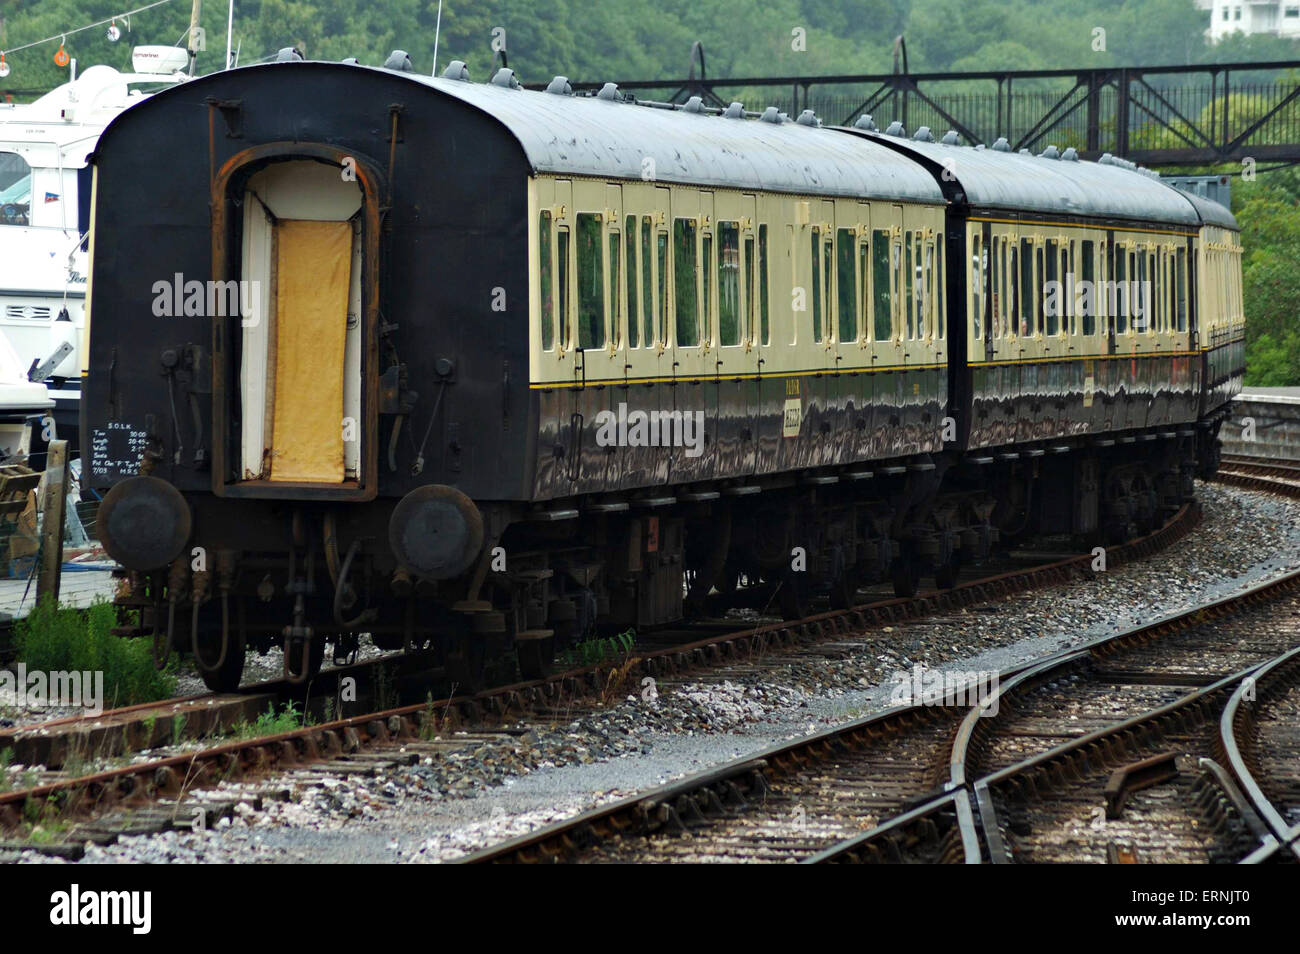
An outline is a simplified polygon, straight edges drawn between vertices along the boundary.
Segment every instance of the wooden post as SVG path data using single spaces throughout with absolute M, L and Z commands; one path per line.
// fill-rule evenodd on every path
M 37 583 L 37 600 L 48 594 L 57 602 L 59 595 L 67 488 L 67 440 L 54 440 L 49 442 L 42 496 L 43 525 L 41 530 L 40 565 Z

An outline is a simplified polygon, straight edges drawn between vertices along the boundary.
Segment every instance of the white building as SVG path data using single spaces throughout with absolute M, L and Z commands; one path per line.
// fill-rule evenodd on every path
M 1196 7 L 1210 12 L 1210 25 L 1206 32 L 1214 42 L 1236 31 L 1245 34 L 1268 34 L 1291 38 L 1300 38 L 1300 0 L 1196 0 Z

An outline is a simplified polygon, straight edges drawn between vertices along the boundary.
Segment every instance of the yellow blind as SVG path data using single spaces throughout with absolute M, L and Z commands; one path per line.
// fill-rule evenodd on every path
M 351 261 L 352 228 L 349 222 L 281 220 L 276 223 L 276 342 L 271 467 L 271 481 L 308 481 L 342 483 L 344 476 L 342 428 L 344 359 Z

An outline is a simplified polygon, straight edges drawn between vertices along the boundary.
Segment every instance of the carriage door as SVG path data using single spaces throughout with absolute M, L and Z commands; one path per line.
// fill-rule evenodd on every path
M 335 166 L 308 160 L 274 163 L 250 178 L 245 192 L 239 312 L 241 317 L 241 479 L 331 486 L 359 480 L 361 441 L 361 192 L 356 183 L 343 180 Z
M 753 349 L 752 291 L 749 279 L 755 253 L 754 224 L 756 200 L 753 194 L 719 193 L 715 196 L 714 253 L 712 286 L 716 297 L 716 350 L 712 356 L 717 402 L 710 410 L 712 416 L 708 424 L 715 478 L 752 473 L 757 402 L 757 352 Z

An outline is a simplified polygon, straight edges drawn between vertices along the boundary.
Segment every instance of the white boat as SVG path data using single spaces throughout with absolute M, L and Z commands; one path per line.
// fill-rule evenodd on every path
M 109 121 L 157 88 L 186 80 L 187 51 L 181 48 L 148 46 L 133 50 L 134 73 L 122 73 L 110 66 L 96 65 L 30 104 L 0 104 L 0 328 L 21 365 L 21 379 L 45 383 L 54 402 L 53 418 L 61 438 L 76 441 L 79 409 L 79 375 L 87 275 L 86 233 L 89 219 L 90 187 L 86 160 Z
M 30 381 L 27 375 L 27 366 L 4 336 L 0 336 L 0 462 L 27 458 L 31 449 L 33 435 L 44 433 L 55 405 L 55 400 L 44 384 Z M 35 462 L 38 466 L 43 466 L 43 460 Z

